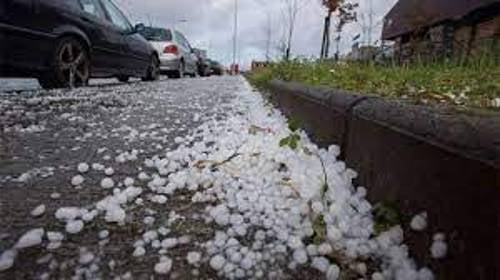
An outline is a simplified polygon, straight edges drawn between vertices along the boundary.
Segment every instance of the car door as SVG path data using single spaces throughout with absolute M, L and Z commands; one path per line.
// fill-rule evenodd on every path
M 120 39 L 118 48 L 120 53 L 120 57 L 118 61 L 119 65 L 119 73 L 125 75 L 140 72 L 136 70 L 138 67 L 142 70 L 144 67 L 144 62 L 140 64 L 137 64 L 137 59 L 131 52 L 129 45 L 130 38 L 128 38 L 133 32 L 133 28 L 130 23 L 127 19 L 123 14 L 111 0 L 100 0 L 107 15 L 110 24 L 110 28 L 114 30 L 118 34 Z
M 192 52 L 188 42 L 185 38 L 183 34 L 177 31 L 176 32 L 176 41 L 180 48 L 182 53 L 182 57 L 184 58 L 186 67 L 188 72 L 193 73 L 193 61 Z
M 27 52 L 27 46 L 32 46 L 40 40 L 47 40 L 43 34 L 35 32 L 33 29 L 36 24 L 37 17 L 35 10 L 34 0 L 0 0 L 1 1 L 6 1 L 2 3 L 2 18 L 0 24 L 0 32 L 3 33 L 4 40 L 0 43 L 4 49 L 3 62 L 10 65 L 16 65 L 24 68 L 28 68 L 34 65 L 40 65 L 40 58 L 36 56 L 34 52 Z
M 187 39 L 184 37 L 185 42 L 187 46 L 189 53 L 190 62 L 192 69 L 192 73 L 196 74 L 198 69 L 197 66 L 198 58 L 192 47 Z
M 119 50 L 121 39 L 121 35 L 117 33 L 114 29 L 109 28 L 109 23 L 106 15 L 99 0 L 78 0 L 81 6 L 81 10 L 76 19 L 91 41 L 92 69 L 91 71 L 93 76 L 102 77 L 108 76 L 114 74 L 119 67 L 118 61 L 119 61 L 121 54 Z

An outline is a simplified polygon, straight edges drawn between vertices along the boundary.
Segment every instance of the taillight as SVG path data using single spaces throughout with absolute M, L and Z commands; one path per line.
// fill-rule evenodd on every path
M 166 46 L 163 52 L 163 53 L 170 54 L 176 54 L 176 56 L 179 52 L 178 47 L 175 45 L 168 45 L 170 46 Z

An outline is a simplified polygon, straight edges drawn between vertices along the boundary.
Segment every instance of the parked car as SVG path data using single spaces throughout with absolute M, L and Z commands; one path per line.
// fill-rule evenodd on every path
M 153 46 L 160 55 L 160 69 L 162 73 L 166 73 L 170 78 L 182 78 L 187 74 L 196 77 L 198 68 L 197 63 L 197 57 L 189 42 L 183 34 L 176 30 L 167 28 L 148 27 L 144 27 L 140 32 Z
M 218 62 L 214 60 L 210 60 L 210 73 L 214 75 L 219 75 L 219 76 L 224 74 L 224 67 Z
M 206 50 L 196 49 L 197 48 L 193 49 L 198 59 L 198 74 L 203 77 L 209 76 L 210 74 L 210 62 L 208 59 Z
M 139 77 L 146 81 L 152 81 L 158 79 L 159 61 L 159 56 L 156 50 L 141 36 L 115 4 L 110 0 L 1 0 L 3 6 L 0 10 L 0 26 L 1 42 L 3 55 L 0 56 L 0 75 L 8 77 L 36 77 L 43 88 L 54 88 L 87 85 L 89 78 L 94 77 L 116 77 L 121 81 L 126 81 L 131 77 Z

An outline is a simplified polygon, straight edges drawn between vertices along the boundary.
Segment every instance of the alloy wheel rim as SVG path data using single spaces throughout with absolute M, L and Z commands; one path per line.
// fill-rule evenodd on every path
M 59 55 L 59 72 L 60 76 L 66 85 L 72 88 L 77 85 L 84 85 L 87 81 L 89 77 L 89 65 L 87 57 L 85 52 L 81 46 L 72 42 L 66 42 L 61 48 Z

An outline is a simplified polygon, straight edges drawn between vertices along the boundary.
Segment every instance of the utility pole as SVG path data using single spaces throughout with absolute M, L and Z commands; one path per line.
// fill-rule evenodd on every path
M 237 62 L 237 46 L 238 26 L 238 0 L 234 0 L 234 24 L 233 44 L 233 67 L 236 68 Z M 236 69 L 231 69 L 235 72 L 236 72 Z
M 265 55 L 266 59 L 266 63 L 270 61 L 270 50 L 272 38 L 272 23 L 271 16 L 269 12 L 266 12 L 267 19 L 266 30 L 266 51 Z

